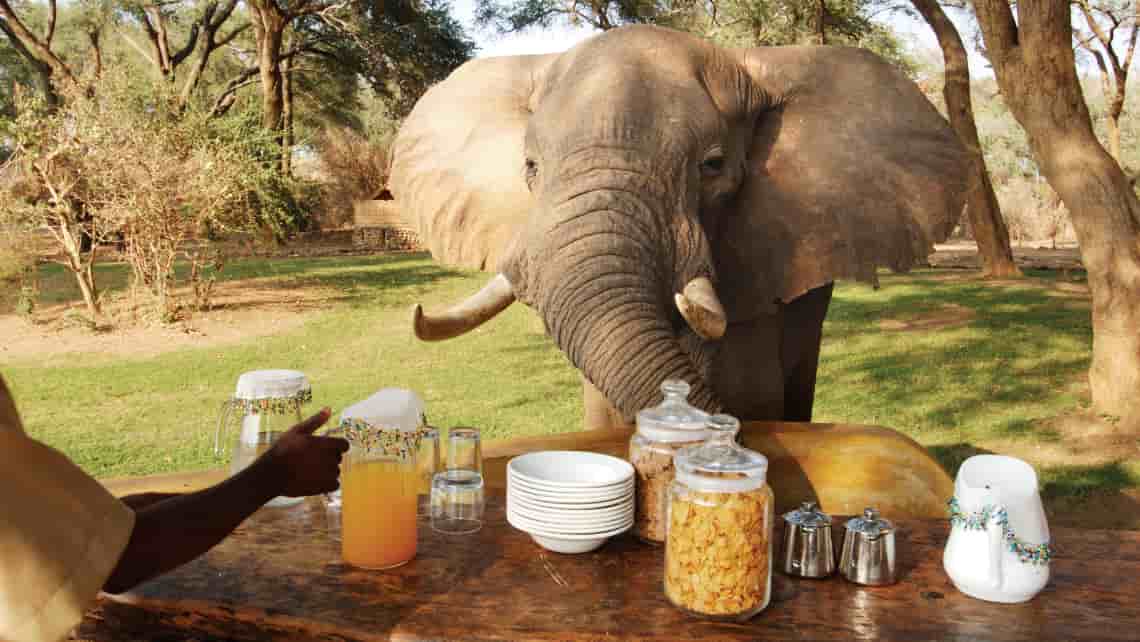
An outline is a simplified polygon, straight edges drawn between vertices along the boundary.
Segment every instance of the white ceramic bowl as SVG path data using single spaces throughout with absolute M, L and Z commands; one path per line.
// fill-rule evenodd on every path
M 593 526 L 604 527 L 615 526 L 619 523 L 633 518 L 633 507 L 622 511 L 608 514 L 577 516 L 572 517 L 540 511 L 529 510 L 516 504 L 508 504 L 508 511 L 528 520 L 559 528 L 581 528 Z
M 508 462 L 508 470 L 516 475 L 520 480 L 532 482 L 547 487 L 570 489 L 594 489 L 601 487 L 621 484 L 633 478 L 634 469 L 628 461 L 615 457 L 597 453 L 577 451 L 540 451 L 517 456 Z
M 528 534 L 579 542 L 594 541 L 598 539 L 607 539 L 616 535 L 620 535 L 634 526 L 633 519 L 618 526 L 598 533 L 562 533 L 558 530 L 554 530 L 536 525 L 528 520 L 522 520 L 507 511 L 506 520 L 511 526 Z
M 622 492 L 626 489 L 635 486 L 633 477 L 613 484 L 606 485 L 574 488 L 552 485 L 530 479 L 512 472 L 508 472 L 508 480 L 516 485 L 532 490 L 566 496 L 575 496 L 608 493 Z
M 584 540 L 567 539 L 559 537 L 550 537 L 529 533 L 532 540 L 540 546 L 551 551 L 564 554 L 579 554 L 593 551 L 605 544 L 609 538 L 604 537 Z
M 526 497 L 540 503 L 556 505 L 573 505 L 609 503 L 630 497 L 634 494 L 634 488 L 632 484 L 628 486 L 605 492 L 580 493 L 567 493 L 551 491 L 536 490 L 528 486 L 524 486 L 515 480 L 508 478 L 507 487 L 508 493 Z
M 608 523 L 594 525 L 572 526 L 561 524 L 546 523 L 525 518 L 519 514 L 508 511 L 509 517 L 519 524 L 520 529 L 530 532 L 539 532 L 543 534 L 562 536 L 578 535 L 595 536 L 608 536 L 610 532 L 624 530 L 632 526 L 633 522 L 632 518 L 616 520 Z
M 515 505 L 536 511 L 548 512 L 555 514 L 570 516 L 593 515 L 619 511 L 627 509 L 633 506 L 635 499 L 631 496 L 621 498 L 617 500 L 586 504 L 558 504 L 542 502 L 518 493 L 507 493 L 508 505 Z

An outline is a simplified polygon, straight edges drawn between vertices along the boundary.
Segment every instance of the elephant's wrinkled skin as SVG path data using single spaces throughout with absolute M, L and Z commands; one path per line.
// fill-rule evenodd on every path
M 686 34 L 652 26 L 633 26 L 607 31 L 561 54 L 472 60 L 423 96 L 393 144 L 390 189 L 438 261 L 500 272 L 483 291 L 448 312 L 427 315 L 416 306 L 416 334 L 425 339 L 444 339 L 472 329 L 517 299 L 538 310 L 555 342 L 612 408 L 587 407 L 588 425 L 607 415 L 630 421 L 639 409 L 657 403 L 661 380 L 674 376 L 692 383 L 691 402 L 711 411 L 725 410 L 746 419 L 810 420 L 823 318 L 837 277 L 874 281 L 877 265 L 903 271 L 928 255 L 934 242 L 945 238 L 961 214 L 966 182 L 966 153 L 943 118 L 905 76 L 869 51 L 834 46 L 724 50 Z

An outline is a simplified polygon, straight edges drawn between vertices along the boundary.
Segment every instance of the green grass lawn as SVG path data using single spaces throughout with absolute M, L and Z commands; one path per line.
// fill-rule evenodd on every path
M 472 333 L 445 343 L 421 343 L 411 335 L 409 307 L 416 301 L 435 307 L 476 291 L 488 275 L 444 269 L 422 254 L 382 256 L 236 261 L 226 267 L 225 280 L 256 279 L 260 287 L 328 290 L 327 306 L 292 331 L 228 345 L 184 349 L 142 359 L 80 353 L 48 359 L 6 358 L 0 369 L 12 387 L 31 434 L 64 451 L 94 476 L 105 477 L 200 469 L 219 465 L 211 451 L 216 419 L 240 372 L 258 368 L 297 368 L 313 381 L 315 403 L 338 410 L 384 386 L 412 387 L 426 398 L 432 423 L 442 426 L 468 424 L 482 427 L 488 438 L 578 430 L 582 421 L 578 374 L 545 336 L 541 322 L 531 310 L 519 304 Z M 1129 460 L 1085 464 L 1054 455 L 1067 447 L 1067 436 L 1042 425 L 1043 420 L 1087 405 L 1087 387 L 1081 383 L 1088 365 L 1091 334 L 1087 300 L 1043 287 L 1043 273 L 1022 284 L 989 284 L 954 271 L 927 271 L 902 276 L 884 275 L 881 290 L 850 282 L 838 285 L 827 322 L 815 413 L 816 420 L 879 424 L 901 430 L 928 447 L 952 473 L 964 457 L 983 450 L 1055 453 L 1036 462 L 1047 497 L 1080 499 L 1094 493 L 1140 488 L 1140 462 Z M 75 299 L 74 285 L 57 268 L 44 268 L 44 304 Z M 927 329 L 884 330 L 879 323 L 943 319 L 947 324 Z M 127 276 L 122 266 L 104 265 L 98 275 L 103 283 L 122 288 Z

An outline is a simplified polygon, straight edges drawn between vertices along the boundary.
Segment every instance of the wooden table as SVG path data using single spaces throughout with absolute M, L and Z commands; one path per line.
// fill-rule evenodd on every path
M 661 590 L 663 552 L 623 535 L 593 553 L 569 556 L 546 552 L 505 522 L 503 495 L 491 494 L 483 530 L 469 536 L 443 536 L 421 523 L 419 556 L 409 564 L 383 573 L 357 570 L 340 563 L 337 517 L 315 500 L 291 509 L 263 509 L 214 550 L 179 569 L 121 596 L 104 596 L 75 634 L 81 640 L 543 640 L 1105 640 L 1136 640 L 1140 635 L 1140 532 L 1055 529 L 1056 558 L 1050 585 L 1030 603 L 999 605 L 970 599 L 955 590 L 942 570 L 941 554 L 948 526 L 944 520 L 899 520 L 900 581 L 894 586 L 870 588 L 850 584 L 838 576 L 825 580 L 795 580 L 775 572 L 773 604 L 746 624 L 712 623 L 687 617 L 669 605 Z

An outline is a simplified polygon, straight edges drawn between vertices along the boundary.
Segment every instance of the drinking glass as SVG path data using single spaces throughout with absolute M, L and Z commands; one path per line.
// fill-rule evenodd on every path
M 427 425 L 421 439 L 416 461 L 418 478 L 417 485 L 417 513 L 421 516 L 430 516 L 432 478 L 441 470 L 441 454 L 439 429 Z
M 431 525 L 434 530 L 447 534 L 464 534 L 476 532 L 481 528 L 484 509 L 484 489 L 480 437 L 478 429 L 467 427 L 455 427 L 448 431 L 448 441 L 446 469 L 433 475 L 431 491 Z
M 342 489 L 339 488 L 331 493 L 325 493 L 323 496 L 327 508 L 338 509 L 342 506 Z M 325 429 L 322 436 L 345 438 L 345 432 L 342 426 L 338 425 L 334 427 Z M 342 459 L 341 470 L 341 481 L 343 484 L 343 478 L 345 466 Z
M 463 470 L 475 472 L 481 475 L 482 470 L 481 442 L 479 429 L 471 427 L 453 427 L 448 432 L 448 450 L 446 470 Z

